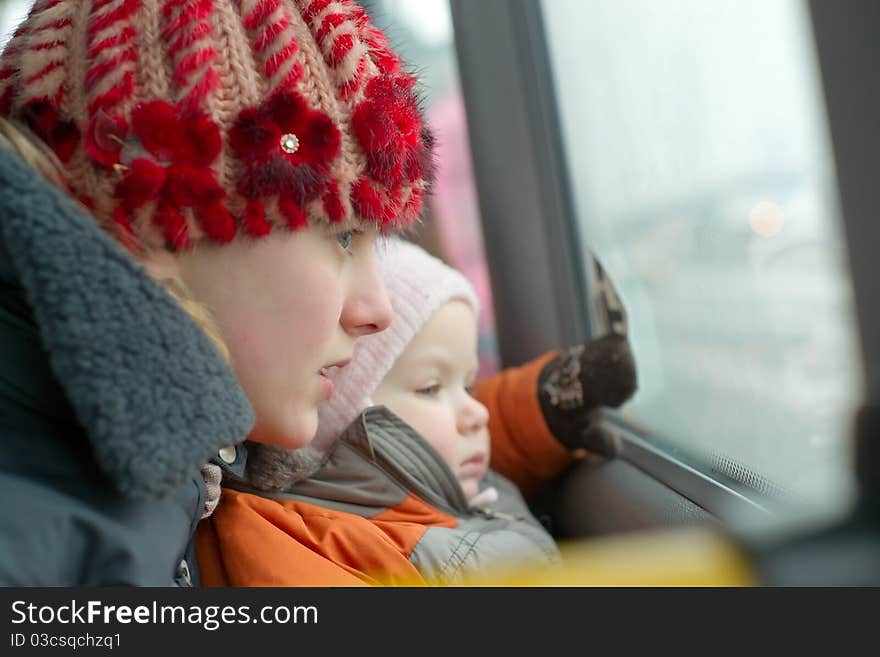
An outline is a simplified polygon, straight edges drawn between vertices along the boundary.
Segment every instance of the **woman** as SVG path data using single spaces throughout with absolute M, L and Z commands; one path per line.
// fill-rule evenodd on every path
M 432 141 L 421 120 L 411 78 L 361 8 L 349 1 L 113 0 L 39 0 L 4 52 L 0 69 L 0 113 L 30 129 L 58 162 L 65 184 L 91 217 L 35 175 L 13 153 L 1 153 L 3 379 L 0 490 L 7 498 L 0 517 L 0 581 L 17 585 L 195 584 L 192 533 L 205 508 L 205 486 L 198 469 L 218 451 L 230 472 L 243 471 L 244 449 L 222 447 L 245 440 L 301 448 L 315 435 L 318 403 L 333 394 L 327 368 L 346 364 L 357 337 L 382 330 L 390 321 L 391 310 L 373 264 L 375 239 L 415 220 L 429 182 Z M 209 310 L 235 376 L 192 315 L 204 318 Z M 187 313 L 153 281 L 173 290 L 191 312 Z

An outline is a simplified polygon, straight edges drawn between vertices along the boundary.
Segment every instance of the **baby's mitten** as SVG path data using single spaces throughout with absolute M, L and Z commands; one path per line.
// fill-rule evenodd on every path
M 607 335 L 569 348 L 547 364 L 539 376 L 538 391 L 542 412 L 550 430 L 557 439 L 571 449 L 584 448 L 591 452 L 608 457 L 616 455 L 620 447 L 619 438 L 603 423 L 600 408 L 605 407 L 617 408 L 633 395 L 637 386 L 635 362 L 627 338 L 619 335 Z
M 633 395 L 637 387 L 636 365 L 627 336 L 628 328 L 627 312 L 610 278 L 596 257 L 591 252 L 589 265 L 593 330 L 596 337 L 567 349 L 543 368 L 538 380 L 538 393 L 544 418 L 554 436 L 570 449 L 584 448 L 593 453 L 608 457 L 614 457 L 620 450 L 620 438 L 603 423 L 600 408 L 605 407 L 617 408 Z

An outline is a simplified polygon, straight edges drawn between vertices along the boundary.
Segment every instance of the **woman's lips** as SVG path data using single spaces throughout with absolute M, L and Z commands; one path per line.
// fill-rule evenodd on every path
M 334 384 L 331 378 L 331 373 L 346 366 L 351 362 L 351 358 L 346 358 L 320 368 L 318 374 L 320 381 L 322 396 L 324 400 L 329 400 L 332 396 L 334 389 Z
M 320 383 L 321 387 L 321 393 L 324 400 L 328 400 L 331 398 L 334 391 L 334 382 L 328 377 L 324 367 L 319 372 Z

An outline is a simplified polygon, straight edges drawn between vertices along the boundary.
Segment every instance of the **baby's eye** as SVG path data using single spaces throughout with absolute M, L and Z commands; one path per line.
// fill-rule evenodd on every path
M 473 383 L 468 385 L 465 388 L 466 393 L 470 396 L 473 397 L 475 392 L 475 384 Z
M 349 230 L 335 234 L 337 241 L 342 248 L 347 251 L 352 243 L 353 237 L 353 232 Z
M 440 390 L 440 384 L 433 384 L 433 385 L 418 389 L 416 391 L 417 394 L 428 397 L 436 397 Z

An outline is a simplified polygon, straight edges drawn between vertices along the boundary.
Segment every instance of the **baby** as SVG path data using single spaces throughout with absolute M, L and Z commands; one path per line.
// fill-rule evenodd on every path
M 395 313 L 392 325 L 376 339 L 362 339 L 357 343 L 353 362 L 333 375 L 336 387 L 333 397 L 319 409 L 319 426 L 315 446 L 334 442 L 363 409 L 376 405 L 383 405 L 401 419 L 432 447 L 461 487 L 461 491 L 470 505 L 479 506 L 492 498 L 492 493 L 478 497 L 481 482 L 488 469 L 490 453 L 489 412 L 473 395 L 478 366 L 477 333 L 478 299 L 472 286 L 461 274 L 413 244 L 394 239 L 380 248 L 379 267 Z

